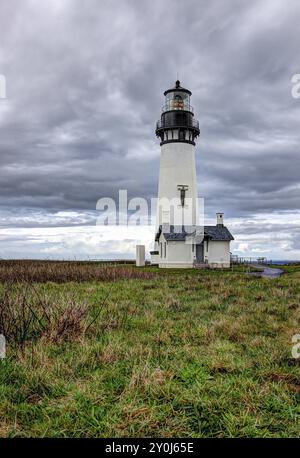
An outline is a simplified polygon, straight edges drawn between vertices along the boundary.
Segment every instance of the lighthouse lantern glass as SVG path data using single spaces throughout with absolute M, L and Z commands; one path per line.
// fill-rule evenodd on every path
M 170 92 L 166 95 L 165 104 L 163 111 L 176 110 L 190 110 L 190 98 L 189 94 L 181 91 L 173 91 L 175 92 Z

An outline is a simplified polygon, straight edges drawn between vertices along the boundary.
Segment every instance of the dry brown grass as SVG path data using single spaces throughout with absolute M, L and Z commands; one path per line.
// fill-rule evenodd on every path
M 49 294 L 43 294 L 35 288 L 34 284 L 26 283 L 6 283 L 3 288 L 0 300 L 0 333 L 4 335 L 10 345 L 18 347 L 23 351 L 27 343 L 42 338 L 54 342 L 71 340 L 75 340 L 84 334 L 87 327 L 86 318 L 88 314 L 88 308 L 86 304 L 78 302 L 72 295 L 55 297 Z
M 94 262 L 58 261 L 44 261 L 22 260 L 0 260 L 0 282 L 14 282 L 41 283 L 50 282 L 61 283 L 72 282 L 95 281 L 110 281 L 122 279 L 149 279 L 154 278 L 154 274 L 143 270 L 136 269 L 131 266 L 123 265 L 116 265 L 102 264 Z

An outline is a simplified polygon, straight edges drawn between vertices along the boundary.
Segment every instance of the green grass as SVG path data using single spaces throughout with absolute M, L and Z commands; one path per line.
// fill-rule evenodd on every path
M 300 391 L 299 361 L 291 358 L 292 335 L 300 332 L 300 267 L 288 270 L 280 279 L 272 280 L 250 277 L 239 271 L 173 270 L 146 268 L 155 274 L 153 278 L 105 281 L 35 284 L 40 293 L 55 298 L 72 296 L 78 304 L 85 304 L 88 310 L 87 323 L 97 318 L 89 331 L 70 340 L 55 341 L 42 337 L 28 343 L 23 352 L 15 346 L 8 344 L 8 358 L 0 362 L 0 436 L 21 437 L 249 437 L 299 437 Z

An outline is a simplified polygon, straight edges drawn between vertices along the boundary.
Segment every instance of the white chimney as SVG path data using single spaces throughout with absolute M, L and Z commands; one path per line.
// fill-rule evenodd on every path
M 223 227 L 224 223 L 223 221 L 224 219 L 224 213 L 218 212 L 220 213 L 216 213 L 217 217 L 217 225 L 222 225 Z

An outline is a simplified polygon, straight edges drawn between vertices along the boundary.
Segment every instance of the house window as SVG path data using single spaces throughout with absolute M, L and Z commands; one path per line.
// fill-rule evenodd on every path
M 194 242 L 192 245 L 192 251 L 194 254 Z
M 160 242 L 160 257 L 162 257 L 163 256 L 162 251 L 162 242 Z
M 164 257 L 166 258 L 167 244 L 168 243 L 164 242 Z

